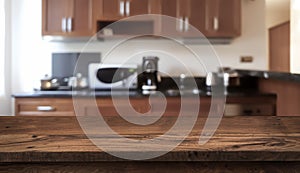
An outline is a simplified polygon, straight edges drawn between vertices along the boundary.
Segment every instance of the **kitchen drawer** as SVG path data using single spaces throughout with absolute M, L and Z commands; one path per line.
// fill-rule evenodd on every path
M 276 114 L 276 96 L 272 95 L 268 96 L 262 96 L 256 97 L 258 96 L 238 97 L 228 97 L 224 112 L 224 116 L 239 116 L 237 115 L 246 116 L 259 116 L 263 115 L 264 116 L 275 116 Z
M 246 116 L 272 116 L 276 114 L 275 112 L 276 110 L 274 105 L 266 103 L 254 104 L 240 104 L 235 103 L 231 104 L 226 104 L 225 110 L 224 112 L 224 116 L 239 116 L 237 115 Z
M 186 105 L 185 109 L 181 108 L 181 101 L 179 97 L 175 97 L 171 98 L 167 98 L 167 103 L 165 108 L 158 98 L 153 98 L 151 105 L 149 103 L 149 98 L 131 98 L 130 101 L 132 108 L 137 112 L 131 112 L 128 107 L 127 100 L 122 98 L 118 99 L 115 103 L 110 98 L 104 99 L 97 99 L 97 107 L 87 104 L 84 109 L 84 116 L 90 116 L 99 115 L 99 111 L 102 116 L 118 116 L 120 115 L 116 109 L 114 105 L 115 104 L 117 105 L 118 109 L 122 111 L 122 114 L 133 116 L 141 116 L 142 113 L 144 117 L 145 116 L 160 115 L 161 112 L 163 112 L 163 116 L 178 116 L 181 109 L 183 115 L 187 116 L 191 115 L 195 112 L 194 108 L 198 100 L 197 101 L 191 98 L 185 98 Z M 200 107 L 199 116 L 204 116 L 205 118 L 208 114 L 210 109 L 210 99 L 200 99 Z
M 28 115 L 47 116 L 75 116 L 72 99 L 66 98 L 58 98 L 60 99 L 54 98 L 16 98 L 15 103 L 15 113 L 17 116 L 24 115 Z
M 97 105 L 89 104 L 87 104 L 84 108 L 84 115 L 88 116 L 92 116 L 100 114 L 99 113 L 103 116 L 118 116 L 119 114 L 115 107 L 116 107 L 120 110 L 127 115 L 134 115 L 136 114 L 132 114 L 129 110 L 128 100 L 123 98 L 120 98 L 115 101 L 114 101 L 110 98 L 101 98 L 97 99 Z M 149 109 L 150 111 L 150 106 L 146 100 L 147 99 L 130 99 L 130 102 L 132 107 L 135 111 L 140 113 L 144 113 L 148 112 Z

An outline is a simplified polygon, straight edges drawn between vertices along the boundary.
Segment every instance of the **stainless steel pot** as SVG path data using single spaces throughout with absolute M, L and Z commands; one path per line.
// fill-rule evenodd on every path
M 60 85 L 58 79 L 56 78 L 52 78 L 47 76 L 49 75 L 45 75 L 45 77 L 39 81 L 41 81 L 41 90 L 54 90 L 58 89 Z

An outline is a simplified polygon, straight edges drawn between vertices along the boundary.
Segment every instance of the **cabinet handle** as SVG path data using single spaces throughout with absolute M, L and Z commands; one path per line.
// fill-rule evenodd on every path
M 72 32 L 72 28 L 73 30 L 72 25 L 72 19 L 70 16 L 67 20 L 67 30 L 68 32 Z
M 124 13 L 125 2 L 124 1 L 120 1 L 120 5 L 119 3 L 120 7 L 119 11 L 121 16 L 124 16 L 125 12 Z
M 128 1 L 126 1 L 126 16 L 129 16 L 130 14 L 130 2 Z
M 213 27 L 214 31 L 217 31 L 219 28 L 219 21 L 217 17 L 214 17 L 213 22 Z
M 183 32 L 184 24 L 183 17 L 179 17 L 181 18 L 177 19 L 176 23 L 177 22 L 176 26 L 177 25 L 176 29 L 177 27 L 177 31 L 182 32 Z
M 51 106 L 37 106 L 37 111 L 50 112 L 52 112 L 56 110 L 57 109 Z
M 64 16 L 62 19 L 61 27 L 63 28 L 61 28 L 63 32 L 67 32 L 67 20 Z
M 189 19 L 190 18 L 186 17 L 184 22 L 185 26 L 184 30 L 186 33 L 189 29 Z

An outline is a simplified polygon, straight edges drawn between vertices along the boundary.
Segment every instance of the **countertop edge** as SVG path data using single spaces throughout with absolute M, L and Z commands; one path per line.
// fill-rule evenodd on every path
M 148 160 L 139 160 L 142 161 L 171 161 L 190 162 L 199 161 L 203 162 L 210 161 L 208 162 L 215 161 L 243 161 L 258 162 L 256 161 L 279 162 L 283 161 L 286 162 L 300 162 L 300 151 L 240 151 L 195 151 L 189 150 L 191 151 L 172 151 L 160 157 Z M 45 162 L 43 163 L 52 162 L 50 163 L 57 162 L 100 162 L 123 161 L 135 161 L 133 160 L 127 160 L 115 157 L 105 152 L 100 151 L 98 152 L 42 152 L 37 152 L 0 152 L 0 163 L 27 162 Z
M 236 71 L 238 72 L 240 76 L 246 76 L 262 78 L 267 79 L 273 79 L 286 81 L 293 82 L 299 82 L 300 84 L 300 74 L 291 73 L 285 72 L 276 72 L 272 71 L 254 70 L 249 70 L 237 69 Z
M 57 92 L 53 91 L 49 92 L 45 91 L 43 92 L 27 92 L 15 93 L 11 95 L 11 97 L 16 98 L 126 98 L 130 97 L 131 98 L 146 98 L 150 96 L 162 96 L 159 94 L 155 95 L 144 95 L 138 91 L 130 94 L 126 93 L 112 96 L 110 92 L 102 92 L 100 91 L 92 94 L 86 93 L 72 94 L 72 92 L 68 91 L 64 93 L 64 91 L 59 91 Z M 276 93 L 271 93 L 255 91 L 248 92 L 246 91 L 244 92 L 229 92 L 229 93 L 225 95 L 219 95 L 223 97 L 225 96 L 228 97 L 248 97 L 261 96 L 265 96 L 276 97 Z M 190 95 L 164 95 L 168 98 L 175 98 L 194 97 L 192 98 L 199 97 L 211 97 L 213 96 L 217 98 L 218 94 L 213 95 L 210 93 L 203 92 L 203 93 L 196 94 Z

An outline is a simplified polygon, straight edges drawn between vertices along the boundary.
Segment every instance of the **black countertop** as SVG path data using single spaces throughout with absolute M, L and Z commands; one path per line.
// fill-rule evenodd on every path
M 94 97 L 94 96 L 99 98 L 104 97 L 128 97 L 126 96 L 133 97 L 148 97 L 149 95 L 145 95 L 141 93 L 143 92 L 137 91 L 112 91 L 114 92 L 108 91 L 92 91 L 89 90 L 85 91 L 36 91 L 30 92 L 16 93 L 12 95 L 12 97 L 19 98 L 41 98 L 45 97 L 58 98 L 82 97 Z M 236 92 L 229 92 L 225 95 L 228 97 L 241 97 L 260 96 L 276 96 L 276 94 L 272 93 L 264 93 L 256 91 L 238 91 Z M 163 92 L 158 92 L 150 95 L 154 96 L 157 96 L 162 94 L 166 96 L 167 97 L 181 97 L 179 96 L 193 97 L 197 96 L 204 97 L 211 97 L 212 95 L 211 93 L 203 91 L 201 91 L 198 93 L 192 93 L 188 92 L 181 94 L 183 95 L 177 94 L 171 94 L 165 91 L 161 91 Z
M 241 76 L 246 76 L 262 78 L 269 79 L 273 79 L 286 81 L 293 82 L 300 82 L 300 74 L 289 73 L 283 72 L 275 72 L 269 71 L 251 70 L 236 70 L 239 74 Z
M 255 88 L 257 84 L 252 84 L 255 83 L 255 78 L 273 79 L 286 81 L 293 82 L 300 82 L 300 74 L 287 73 L 281 72 L 277 72 L 254 70 L 248 70 L 236 69 L 240 76 L 249 81 L 247 85 L 243 86 L 247 88 L 241 89 L 235 89 L 231 91 L 226 94 L 227 97 L 253 96 L 276 96 L 276 94 L 270 93 L 265 93 L 259 92 L 257 88 Z M 101 91 L 85 90 L 79 91 L 64 90 L 60 91 L 38 91 L 18 93 L 14 93 L 11 97 L 20 98 L 33 98 L 46 97 L 67 98 L 75 96 L 78 97 L 112 97 L 110 96 L 119 97 L 123 97 L 127 96 L 134 97 L 146 97 L 149 95 L 144 95 L 140 90 L 124 91 L 114 91 L 112 92 L 107 90 Z M 155 93 L 151 96 L 160 95 L 159 93 L 161 93 L 167 97 L 179 97 L 179 94 L 171 94 L 165 91 L 166 87 L 160 92 Z M 207 92 L 204 90 L 200 89 L 200 92 L 196 96 L 198 95 L 202 97 L 212 97 L 211 93 Z M 205 78 L 196 78 L 199 88 L 204 88 Z M 167 86 L 167 88 L 172 88 L 173 84 L 174 85 L 170 79 L 165 79 L 163 86 Z M 186 93 L 181 96 L 195 96 L 195 94 L 191 93 Z M 252 78 L 252 80 L 249 79 Z

